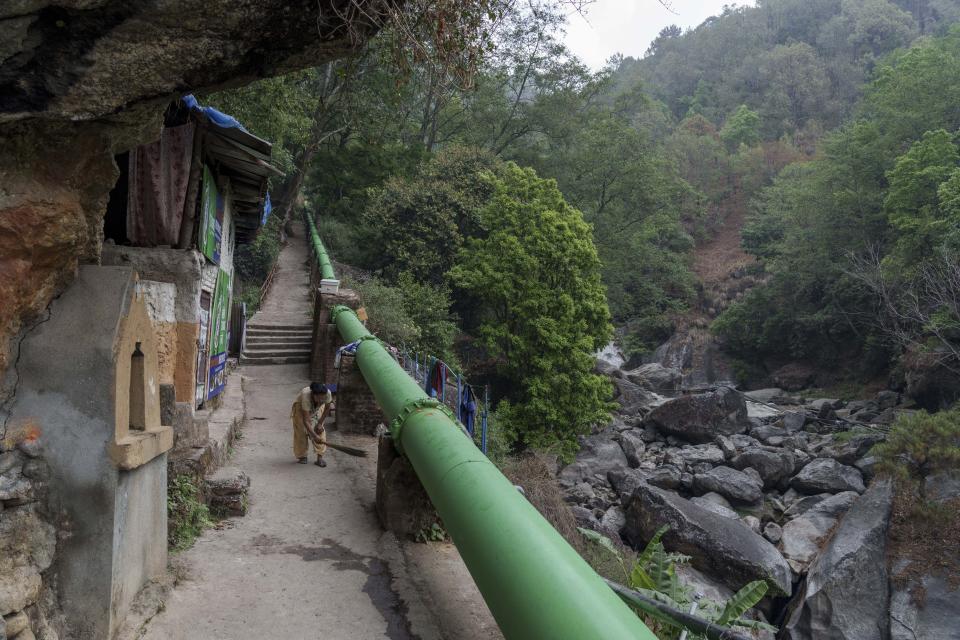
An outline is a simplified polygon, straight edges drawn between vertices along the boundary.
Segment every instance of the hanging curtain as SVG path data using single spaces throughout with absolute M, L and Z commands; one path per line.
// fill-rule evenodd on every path
M 152 143 L 139 146 L 129 154 L 129 181 L 127 223 L 127 236 L 133 245 L 140 246 L 177 245 L 189 177 L 195 127 L 192 122 L 181 126 L 162 128 L 160 139 Z

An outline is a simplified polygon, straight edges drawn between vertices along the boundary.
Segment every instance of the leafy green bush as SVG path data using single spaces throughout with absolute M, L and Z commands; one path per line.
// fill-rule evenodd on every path
M 180 475 L 173 478 L 168 485 L 167 507 L 168 517 L 168 545 L 175 551 L 181 551 L 190 547 L 203 530 L 212 524 L 208 507 L 203 501 L 199 490 L 188 475 Z
M 392 286 L 377 277 L 364 282 L 346 281 L 348 286 L 358 291 L 369 316 L 368 326 L 373 333 L 388 343 L 442 359 L 450 365 L 456 367 L 457 361 L 453 348 L 453 342 L 458 332 L 456 317 L 450 313 L 449 291 L 445 288 L 418 283 L 408 274 L 400 274 L 398 286 Z

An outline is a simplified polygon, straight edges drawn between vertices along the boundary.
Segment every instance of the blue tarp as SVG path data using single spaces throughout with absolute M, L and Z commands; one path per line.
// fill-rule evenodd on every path
M 261 220 L 261 226 L 265 224 L 272 210 L 272 206 L 269 192 L 267 192 L 264 204 L 263 212 Z
M 236 128 L 247 133 L 249 133 L 241 123 L 233 117 L 209 106 L 205 107 L 201 106 L 193 94 L 189 94 L 182 97 L 182 101 L 189 109 L 202 112 L 212 123 L 221 128 Z M 266 195 L 266 197 L 260 222 L 261 226 L 265 224 L 272 210 L 272 206 L 269 191 Z
M 222 128 L 238 128 L 243 131 L 249 133 L 240 122 L 233 117 L 218 110 L 212 107 L 203 107 L 191 93 L 181 98 L 185 105 L 192 110 L 202 111 L 212 123 Z

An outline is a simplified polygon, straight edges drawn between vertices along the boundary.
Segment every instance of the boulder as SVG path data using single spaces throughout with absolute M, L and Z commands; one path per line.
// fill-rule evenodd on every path
M 898 392 L 890 390 L 882 390 L 875 395 L 875 402 L 881 410 L 896 407 L 900 402 L 900 395 Z
M 824 493 L 836 493 L 852 490 L 862 494 L 865 489 L 860 471 L 853 467 L 841 464 L 831 458 L 818 458 L 805 466 L 791 481 L 791 486 L 801 492 L 809 494 Z
M 578 505 L 575 505 L 570 508 L 571 513 L 574 517 L 577 526 L 593 530 L 598 530 L 600 526 L 599 520 L 594 515 L 592 510 Z
M 833 495 L 826 493 L 808 496 L 804 496 L 793 501 L 784 512 L 784 517 L 790 519 L 800 516 Z M 788 491 L 793 491 L 796 493 L 792 488 Z
M 796 461 L 795 457 L 791 452 L 783 450 L 774 450 L 756 447 L 752 447 L 745 450 L 732 459 L 730 463 L 734 468 L 741 470 L 750 467 L 758 472 L 765 488 L 773 488 L 791 476 L 794 472 Z
M 763 496 L 762 491 L 763 485 L 749 474 L 724 466 L 718 466 L 705 473 L 694 475 L 694 490 L 699 493 L 715 492 L 737 503 L 755 503 L 760 501 Z
M 753 580 L 761 579 L 769 582 L 771 595 L 788 595 L 791 591 L 791 575 L 789 567 L 778 551 L 768 542 L 754 533 L 741 522 L 716 514 L 677 495 L 649 485 L 640 485 L 626 509 L 627 523 L 624 532 L 627 539 L 637 548 L 642 548 L 659 528 L 665 525 L 670 527 L 662 540 L 668 550 L 690 555 L 693 567 L 720 578 L 731 588 L 736 590 Z
M 666 367 L 658 363 L 649 363 L 624 373 L 628 380 L 649 390 L 657 393 L 674 395 L 678 393 L 682 380 L 682 374 L 678 369 Z
M 767 388 L 744 392 L 743 395 L 750 400 L 763 403 L 775 403 L 775 399 L 782 395 L 783 391 L 778 388 Z
M 833 407 L 826 404 L 823 404 L 817 412 L 817 416 L 818 420 L 823 421 L 834 421 L 838 419 L 838 415 Z
M 854 465 L 857 460 L 865 456 L 875 444 L 881 442 L 885 439 L 883 435 L 874 433 L 862 433 L 851 436 L 846 442 L 836 442 L 821 449 L 818 455 L 822 457 L 829 457 L 834 459 L 844 465 Z
M 690 501 L 694 504 L 722 516 L 734 519 L 738 519 L 739 515 L 733 510 L 729 502 L 721 494 L 710 492 L 701 496 L 691 498 Z
M 599 520 L 601 527 L 618 535 L 626 523 L 626 516 L 622 509 L 618 506 L 610 506 Z
M 754 438 L 744 434 L 734 434 L 728 438 L 731 442 L 738 450 L 754 446 L 760 446 L 762 443 Z
M 751 515 L 746 515 L 742 517 L 742 521 L 754 534 L 761 535 L 761 520 L 755 516 Z
M 598 374 L 610 377 L 616 377 L 620 372 L 619 366 L 607 360 L 600 358 L 595 361 L 594 370 Z
M 730 435 L 744 432 L 748 426 L 746 405 L 741 395 L 730 387 L 722 387 L 713 392 L 684 396 L 670 400 L 653 409 L 647 417 L 647 421 L 663 432 L 694 443 L 709 443 L 718 435 Z
M 693 594 L 699 593 L 712 602 L 723 603 L 730 599 L 735 593 L 720 581 L 709 575 L 694 568 L 689 563 L 679 563 L 674 566 L 676 574 L 682 584 L 691 588 Z
M 722 452 L 726 461 L 727 460 L 731 459 L 737 455 L 737 449 L 730 437 L 719 435 L 715 438 L 715 442 Z
M 804 389 L 813 385 L 816 380 L 817 372 L 815 368 L 808 365 L 797 363 L 791 363 L 777 369 L 771 376 L 772 381 L 779 387 L 786 391 L 798 391 Z
M 607 431 L 584 437 L 581 448 L 574 462 L 563 468 L 558 475 L 558 480 L 567 486 L 571 486 L 597 475 L 605 478 L 612 469 L 628 467 L 628 462 L 623 450 L 620 445 L 614 438 L 614 433 Z
M 960 473 L 950 473 L 943 472 L 931 475 L 924 479 L 924 493 L 929 500 L 941 503 L 950 500 L 960 497 Z
M 960 640 L 960 594 L 943 576 L 928 574 L 907 584 L 900 585 L 897 580 L 892 580 L 889 612 L 890 628 L 890 640 L 915 640 L 927 638 L 941 640 Z M 914 593 L 923 593 L 923 603 L 921 607 L 915 602 Z
M 761 425 L 750 430 L 749 435 L 763 443 L 767 443 L 772 438 L 786 438 L 789 434 L 784 430 L 771 425 Z
M 677 489 L 681 483 L 681 472 L 679 468 L 673 465 L 665 464 L 650 472 L 647 479 L 648 483 L 656 487 L 667 489 Z
M 777 544 L 782 539 L 782 528 L 774 522 L 768 522 L 763 529 L 763 536 L 773 544 Z
M 632 496 L 637 487 L 641 484 L 646 482 L 647 477 L 651 474 L 649 471 L 634 469 L 616 469 L 608 473 L 607 478 L 611 486 L 620 499 L 622 504 L 626 504 Z
M 880 458 L 876 456 L 867 456 L 854 462 L 853 466 L 855 466 L 861 473 L 865 483 L 869 484 L 874 478 L 876 474 L 877 468 L 880 462 Z
M 642 438 L 642 431 L 638 429 L 630 429 L 619 434 L 619 444 L 626 458 L 628 465 L 632 468 L 636 468 L 640 465 L 646 446 Z
M 783 414 L 781 422 L 782 426 L 788 433 L 801 432 L 806 423 L 806 414 L 802 411 L 788 411 Z
M 821 398 L 809 400 L 807 406 L 811 408 L 816 412 L 820 412 L 823 407 L 826 406 L 832 409 L 838 409 L 843 407 L 844 403 L 840 399 Z
M 704 463 L 713 466 L 723 464 L 725 460 L 724 452 L 716 445 L 711 443 L 700 445 L 682 447 L 679 454 L 688 465 L 694 465 Z
M 858 640 L 888 637 L 888 574 L 885 556 L 893 490 L 889 481 L 874 484 L 849 510 L 825 548 L 813 564 L 790 605 L 786 624 L 781 628 L 780 637 L 784 640 L 809 640 L 815 638 L 842 640 Z
M 620 406 L 619 412 L 625 415 L 634 415 L 641 414 L 649 408 L 657 404 L 658 399 L 653 393 L 646 389 L 625 379 L 615 377 L 611 379 L 614 387 L 614 399 Z
M 858 498 L 858 493 L 851 491 L 847 491 L 824 499 L 808 509 L 801 515 L 790 520 L 783 525 L 781 539 L 781 551 L 796 573 L 803 573 L 816 556 L 823 542 L 837 522 Z

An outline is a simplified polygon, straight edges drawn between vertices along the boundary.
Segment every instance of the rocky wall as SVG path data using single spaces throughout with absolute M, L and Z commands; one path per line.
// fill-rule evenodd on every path
M 56 618 L 56 598 L 48 578 L 48 570 L 54 561 L 57 544 L 56 526 L 47 506 L 48 481 L 51 472 L 40 454 L 36 441 L 29 437 L 15 444 L 11 439 L 0 443 L 0 637 L 15 640 L 27 640 L 35 637 L 44 640 L 55 640 L 59 637 L 47 618 Z

